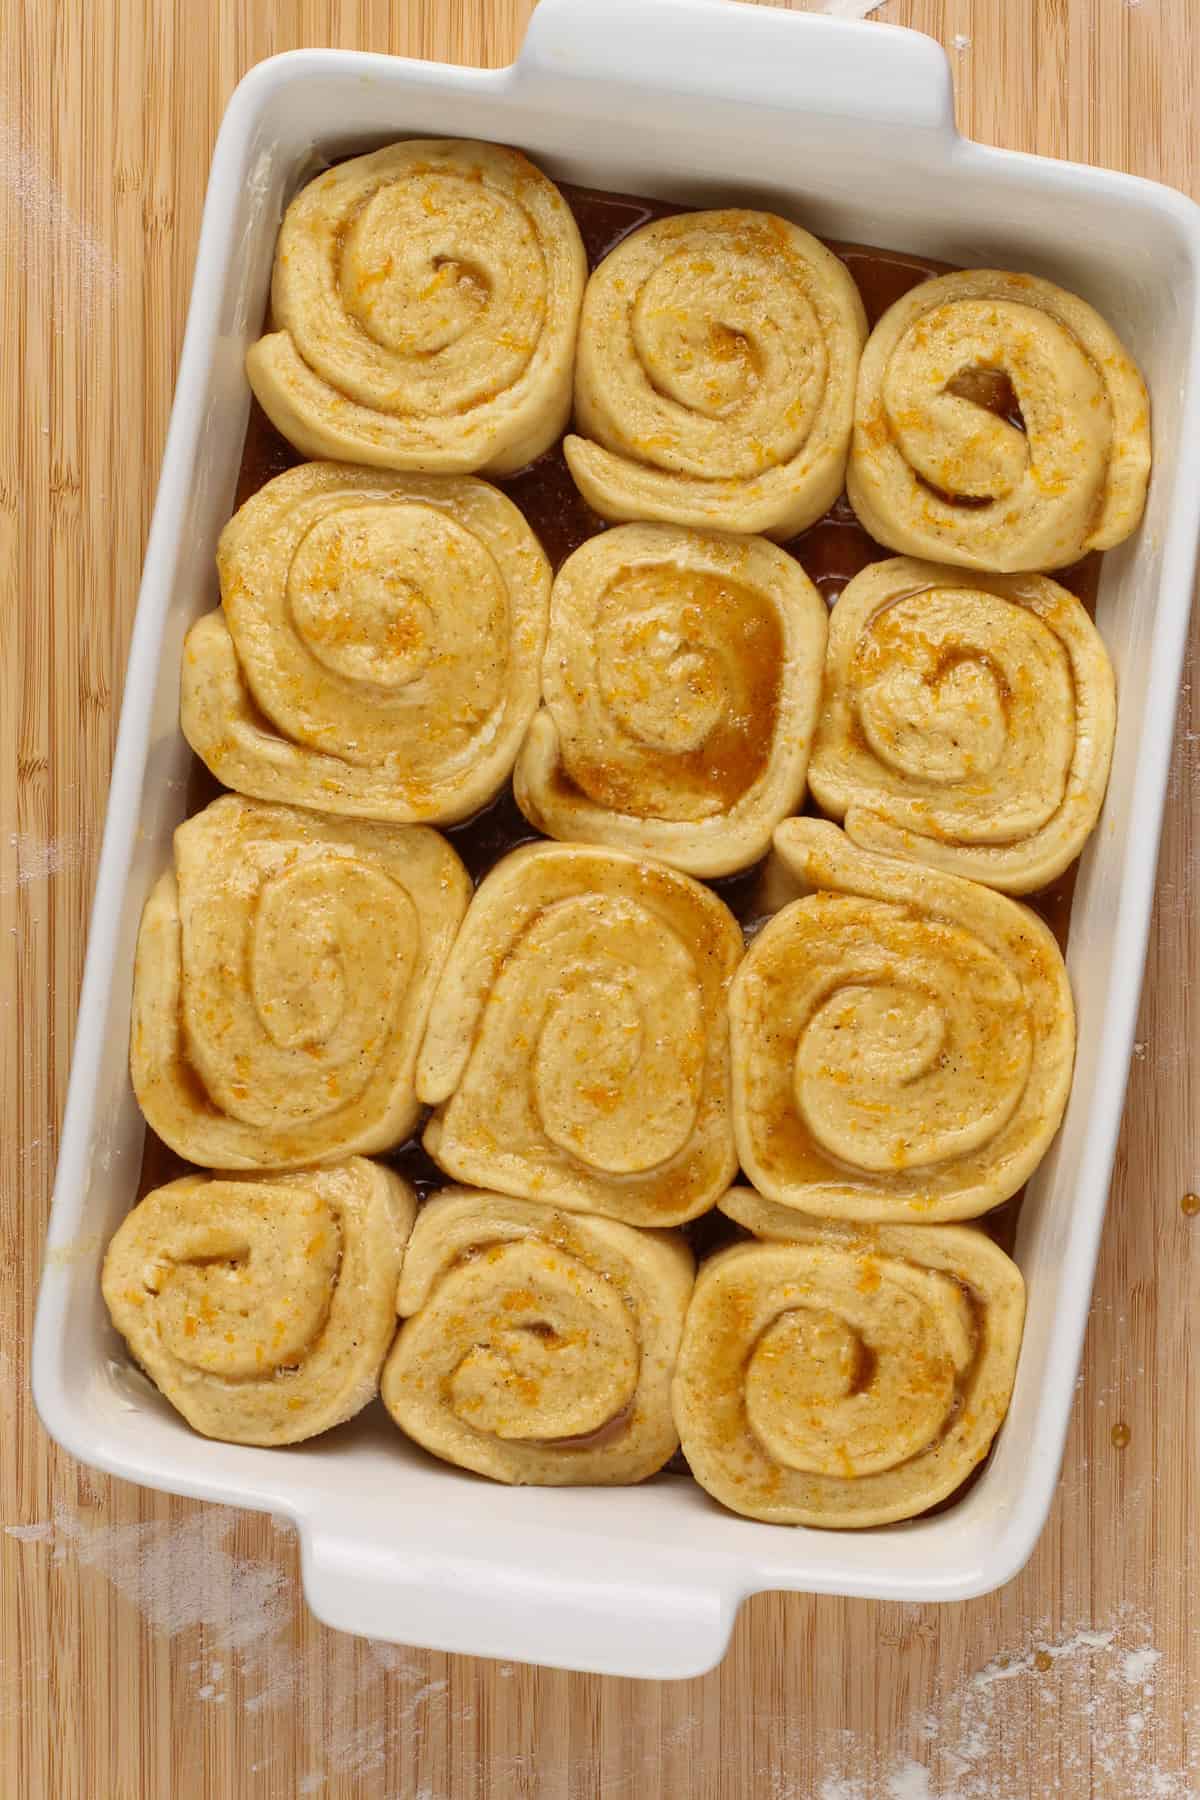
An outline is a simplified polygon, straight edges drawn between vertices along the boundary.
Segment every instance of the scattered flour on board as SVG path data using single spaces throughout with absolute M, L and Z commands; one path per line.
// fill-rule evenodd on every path
M 228 1542 L 240 1514 L 214 1505 L 176 1522 L 94 1524 L 64 1508 L 53 1519 L 4 1527 L 6 1535 L 29 1547 L 28 1554 L 49 1551 L 50 1563 L 97 1570 L 140 1612 L 150 1629 L 174 1640 L 198 1633 L 203 1650 L 185 1665 L 192 1698 L 213 1706 L 234 1702 L 248 1718 L 297 1707 L 305 1694 L 325 1689 L 327 1713 L 320 1765 L 303 1773 L 297 1793 L 320 1794 L 331 1777 L 368 1776 L 404 1745 L 419 1741 L 427 1727 L 446 1734 L 447 1680 L 430 1678 L 428 1666 L 394 1645 L 327 1633 L 305 1647 L 296 1643 L 292 1629 L 300 1594 L 290 1569 L 272 1558 L 257 1560 L 237 1555 Z M 295 1529 L 280 1515 L 271 1520 L 282 1558 L 289 1558 Z M 471 1720 L 475 1710 L 469 1702 L 454 1707 L 455 1724 Z
M 1144 1636 L 1146 1625 L 1127 1612 L 1109 1629 L 1082 1628 L 1058 1640 L 1034 1633 L 1027 1648 L 995 1657 L 945 1696 L 916 1723 L 923 1746 L 920 1759 L 879 1757 L 860 1737 L 844 1733 L 840 1743 L 821 1746 L 815 1800 L 1028 1800 L 1027 1770 L 1013 1762 L 1011 1746 L 1033 1718 L 1036 1741 L 1055 1741 L 1072 1791 L 1119 1795 L 1125 1800 L 1195 1800 L 1200 1766 L 1166 1768 L 1154 1760 L 1147 1738 L 1155 1682 L 1163 1654 L 1147 1643 L 1129 1644 L 1130 1637 Z M 777 1779 L 772 1800 L 809 1800 L 806 1789 Z
M 241 1674 L 256 1674 L 269 1646 L 280 1637 L 292 1618 L 294 1599 L 291 1577 L 274 1563 L 259 1563 L 233 1554 L 226 1541 L 237 1516 L 220 1508 L 206 1508 L 177 1523 L 157 1522 L 95 1526 L 62 1507 L 52 1520 L 4 1527 L 7 1535 L 24 1543 L 49 1545 L 53 1565 L 72 1560 L 78 1567 L 98 1569 L 124 1598 L 137 1607 L 151 1629 L 173 1638 L 200 1627 L 208 1651 L 222 1654 L 191 1662 L 189 1672 L 204 1675 L 195 1690 L 201 1699 L 223 1697 L 221 1683 L 226 1671 L 226 1656 L 233 1657 Z
M 93 1528 L 62 1510 L 54 1520 L 54 1559 L 61 1562 L 70 1553 L 81 1567 L 99 1567 L 118 1591 L 139 1608 L 151 1628 L 173 1637 L 195 1626 L 204 1626 L 208 1650 L 250 1653 L 280 1634 L 291 1617 L 293 1600 L 287 1575 L 273 1564 L 261 1564 L 237 1557 L 225 1547 L 234 1516 L 215 1508 L 206 1508 L 177 1524 L 155 1522 Z
M 930 1800 L 931 1793 L 929 1771 L 923 1766 L 910 1760 L 898 1765 L 888 1776 L 887 1787 L 888 1800 Z
M 53 244 L 70 265 L 78 284 L 79 294 L 70 296 L 70 305 L 86 318 L 119 283 L 119 270 L 108 249 L 89 232 L 88 228 L 68 204 L 62 192 L 13 118 L 0 117 L 0 185 L 16 197 L 27 256 L 29 240 L 39 248 Z M 16 267 L 21 247 L 6 242 L 0 245 L 5 261 Z
M 4 1527 L 6 1534 L 22 1542 L 35 1542 L 44 1541 L 52 1537 L 54 1528 L 50 1521 L 43 1521 L 24 1525 L 12 1525 Z
M 1131 1686 L 1143 1686 L 1152 1680 L 1154 1671 L 1161 1658 L 1161 1651 L 1148 1647 L 1126 1652 L 1120 1662 L 1120 1673 L 1124 1681 Z
M 297 1795 L 320 1796 L 338 1779 L 368 1781 L 401 1755 L 457 1737 L 456 1772 L 466 1786 L 484 1784 L 493 1792 L 566 1795 L 569 1800 L 636 1800 L 664 1757 L 706 1755 L 712 1716 L 700 1688 L 696 1708 L 669 1719 L 652 1744 L 631 1736 L 624 1756 L 606 1759 L 602 1791 L 596 1788 L 596 1757 L 559 1752 L 539 1742 L 536 1710 L 519 1712 L 521 1737 L 514 1753 L 475 1756 L 458 1729 L 474 1717 L 475 1677 L 432 1678 L 427 1660 L 395 1645 L 326 1632 L 297 1643 L 298 1589 L 291 1570 L 292 1530 L 281 1517 L 273 1521 L 278 1552 L 260 1560 L 239 1556 L 228 1541 L 240 1515 L 211 1506 L 176 1522 L 95 1525 L 64 1508 L 51 1520 L 5 1527 L 27 1555 L 98 1571 L 142 1614 L 151 1629 L 176 1639 L 194 1633 L 184 1673 L 194 1701 L 237 1709 L 250 1721 L 272 1712 L 299 1713 L 309 1695 L 322 1695 L 323 1734 L 295 1775 Z M 1193 1800 L 1200 1791 L 1200 1766 L 1164 1766 L 1155 1743 L 1155 1685 L 1181 1679 L 1149 1639 L 1147 1618 L 1125 1609 L 1104 1626 L 1085 1625 L 1056 1638 L 1045 1628 L 1032 1630 L 1021 1647 L 996 1656 L 905 1719 L 892 1744 L 875 1745 L 864 1733 L 825 1729 L 799 1706 L 753 1716 L 755 1800 L 1028 1800 L 1027 1770 L 1011 1752 L 1031 1729 L 1034 1743 L 1055 1745 L 1071 1791 L 1119 1795 L 1122 1800 Z M 507 1681 L 529 1672 L 501 1663 L 495 1672 Z M 1200 1759 L 1199 1707 L 1189 1736 Z M 449 1800 L 430 1789 L 427 1800 Z
M 15 884 L 12 880 L 6 881 L 0 892 L 9 892 L 46 880 L 77 867 L 88 850 L 88 837 L 85 832 L 48 840 L 28 832 L 10 834 L 9 841 L 16 867 Z

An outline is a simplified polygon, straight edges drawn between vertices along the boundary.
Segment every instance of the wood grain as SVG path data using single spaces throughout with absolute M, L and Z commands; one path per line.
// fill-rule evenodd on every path
M 745 1608 L 726 1665 L 704 1681 L 658 1687 L 377 1648 L 318 1628 L 302 1606 L 293 1540 L 267 1520 L 197 1508 L 97 1478 L 48 1446 L 28 1403 L 26 1354 L 129 628 L 180 342 L 210 148 L 223 105 L 242 69 L 284 47 L 325 43 L 492 64 L 515 52 L 531 0 L 93 0 L 84 8 L 8 4 L 0 32 L 0 333 L 5 378 L 0 386 L 0 1088 L 0 1392 L 2 1523 L 42 1530 L 0 1539 L 0 1793 L 18 1800 L 140 1800 L 147 1796 L 387 1796 L 391 1800 L 701 1796 L 728 1800 L 873 1800 L 878 1797 L 1181 1796 L 1200 1790 L 1196 1549 L 1197 1385 L 1191 1324 L 1200 1260 L 1200 1220 L 1183 1215 L 1180 1196 L 1199 1185 L 1197 1039 L 1200 720 L 1184 687 L 1145 1003 L 1090 1334 L 1062 1485 L 1032 1567 L 1002 1594 L 951 1610 L 769 1596 Z M 877 16 L 925 29 L 951 48 L 962 126 L 986 141 L 1129 169 L 1200 194 L 1200 76 L 1189 0 L 893 0 Z M 1115 1423 L 1129 1425 L 1129 1447 L 1113 1447 Z

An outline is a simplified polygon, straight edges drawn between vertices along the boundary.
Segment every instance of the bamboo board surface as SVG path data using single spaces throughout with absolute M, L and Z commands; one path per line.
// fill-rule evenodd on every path
M 766 1595 L 744 1608 L 726 1664 L 705 1680 L 669 1686 L 594 1679 L 369 1644 L 325 1631 L 305 1613 L 293 1535 L 268 1520 L 166 1499 L 91 1474 L 48 1446 L 27 1398 L 27 1352 L 125 656 L 184 320 L 210 149 L 225 101 L 245 67 L 276 50 L 320 43 L 495 65 L 515 53 L 532 0 L 95 0 L 70 6 L 0 6 L 0 1009 L 0 1525 L 0 1794 L 18 1800 L 191 1800 L 195 1796 L 539 1800 L 650 1800 L 688 1794 L 707 1800 L 1080 1800 L 1177 1800 L 1200 1791 L 1195 1309 L 1200 1229 L 1180 1198 L 1200 1184 L 1200 1080 L 1193 1059 L 1200 957 L 1200 708 L 1183 692 L 1147 987 L 1090 1332 L 1061 1486 L 1041 1546 L 1025 1575 L 1000 1594 L 952 1610 Z M 875 16 L 929 31 L 951 51 L 962 127 L 984 141 L 1131 170 L 1200 195 L 1200 64 L 1192 0 L 889 0 Z

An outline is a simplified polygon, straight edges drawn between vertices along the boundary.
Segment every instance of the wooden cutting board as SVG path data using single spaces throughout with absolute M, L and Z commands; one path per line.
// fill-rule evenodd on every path
M 1184 686 L 1145 1002 L 1092 1321 L 1063 1479 L 1041 1547 L 1027 1572 L 1002 1594 L 951 1610 L 771 1596 L 746 1606 L 724 1667 L 703 1681 L 664 1686 L 578 1677 L 366 1644 L 316 1627 L 301 1602 L 294 1537 L 268 1520 L 170 1501 L 94 1476 L 48 1446 L 27 1398 L 27 1350 L 129 629 L 178 356 L 210 150 L 224 102 L 246 66 L 285 47 L 330 44 L 493 65 L 513 55 L 531 0 L 104 0 L 64 7 L 6 2 L 0 34 L 0 808 L 0 1417 L 0 1794 L 12 1800 L 194 1800 L 195 1796 L 539 1800 L 748 1800 L 1180 1799 L 1200 1789 L 1195 1311 L 1200 1229 L 1180 1198 L 1200 1184 L 1200 1081 L 1192 1057 L 1200 1005 L 1200 716 Z M 932 32 L 951 52 L 962 127 L 985 141 L 1124 168 L 1200 194 L 1200 70 L 1194 0 L 889 0 L 875 16 Z

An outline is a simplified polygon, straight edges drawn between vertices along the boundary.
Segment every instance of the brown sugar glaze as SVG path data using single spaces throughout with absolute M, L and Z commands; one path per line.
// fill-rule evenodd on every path
M 496 483 L 525 514 L 555 569 L 578 546 L 607 527 L 576 490 L 559 446 L 528 468 Z M 865 565 L 893 554 L 863 530 L 843 493 L 821 520 L 783 546 L 795 556 L 829 605 Z M 670 203 L 559 184 L 578 222 L 591 269 L 630 233 L 650 220 L 684 210 Z M 952 265 L 898 252 L 827 240 L 848 268 L 862 297 L 870 327 L 907 290 Z M 508 850 L 539 835 L 521 814 L 507 785 L 494 802 L 465 824 L 443 829 L 476 882 Z M 236 488 L 235 508 L 272 478 L 305 459 L 274 428 L 256 401 L 252 401 Z M 421 1146 L 419 1129 L 415 1137 L 383 1158 L 413 1183 L 422 1198 L 444 1184 L 446 1179 Z M 1050 887 L 1027 898 L 1065 947 L 1077 864 Z M 147 1129 L 138 1195 L 191 1169 Z M 746 1234 L 716 1210 L 683 1229 L 700 1257 Z M 711 884 L 746 926 L 754 923 L 758 867 Z M 1094 616 L 1101 558 L 1095 552 L 1054 578 L 1075 593 Z M 1002 1248 L 1012 1250 L 1023 1190 L 978 1222 Z M 225 790 L 196 758 L 186 800 L 189 816 Z M 1022 423 L 1008 382 L 969 395 L 1017 424 Z M 962 1494 L 962 1488 L 932 1511 L 942 1511 Z M 679 1457 L 669 1467 L 687 1469 Z

